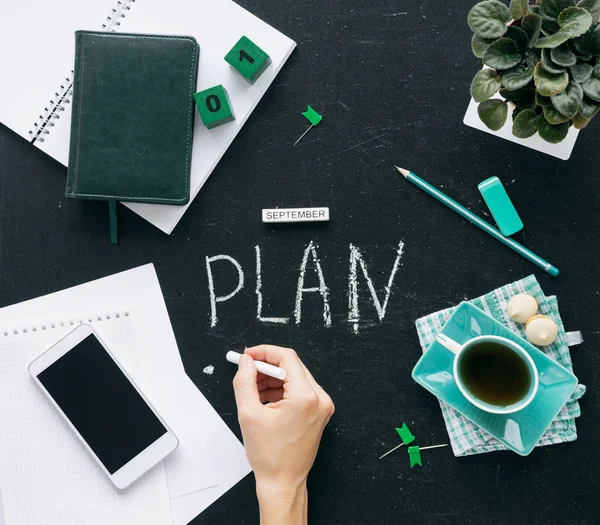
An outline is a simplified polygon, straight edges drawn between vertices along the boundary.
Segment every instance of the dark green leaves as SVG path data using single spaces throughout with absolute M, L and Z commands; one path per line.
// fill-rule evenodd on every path
M 511 19 L 511 14 L 509 8 L 501 2 L 497 0 L 486 0 L 475 5 L 469 13 L 468 18 L 469 25 L 474 33 L 483 38 L 493 39 L 502 37 L 507 31 L 507 24 Z
M 555 65 L 551 59 L 551 49 L 543 49 L 541 56 L 541 62 L 542 66 L 547 72 L 555 74 L 559 74 L 565 71 L 565 68 Z
M 510 14 L 515 20 L 519 20 L 525 16 L 529 11 L 529 0 L 510 0 Z
M 580 36 L 587 32 L 592 27 L 592 15 L 586 10 L 580 7 L 569 7 L 560 13 L 558 20 L 558 23 L 560 27 L 560 31 L 568 34 L 572 38 Z
M 519 89 L 514 91 L 510 91 L 505 88 L 500 88 L 499 94 L 506 100 L 514 103 L 519 110 L 530 109 L 535 109 L 537 105 L 535 96 L 536 92 L 535 89 L 531 89 L 526 87 L 526 88 Z
M 563 93 L 551 97 L 552 104 L 560 113 L 571 119 L 577 115 L 584 95 L 581 85 L 575 82 L 570 82 Z
M 521 27 L 527 34 L 529 38 L 529 47 L 533 47 L 536 43 L 539 38 L 541 30 L 542 24 L 542 17 L 536 14 L 531 13 L 525 16 L 524 16 L 521 22 Z
M 600 25 L 598 25 L 585 34 L 573 40 L 573 43 L 578 53 L 585 56 L 596 55 L 600 55 Z
M 506 102 L 498 99 L 492 99 L 481 103 L 478 107 L 478 113 L 481 120 L 487 127 L 494 131 L 500 130 L 506 122 L 508 115 L 508 106 Z
M 537 105 L 543 108 L 548 107 L 552 105 L 551 99 L 549 97 L 545 97 L 541 95 L 536 91 L 535 96 L 536 101 L 536 105 Z
M 512 40 L 516 43 L 518 48 L 520 52 L 524 52 L 527 47 L 529 42 L 529 38 L 526 32 L 520 28 L 515 26 L 510 26 L 504 36 L 504 37 Z
M 517 114 L 513 122 L 513 134 L 518 138 L 524 139 L 533 136 L 537 131 L 537 124 L 538 116 L 534 110 L 524 110 Z
M 495 41 L 492 39 L 485 39 L 481 37 L 476 34 L 474 34 L 471 42 L 473 54 L 477 57 L 481 59 L 484 55 L 485 51 L 490 44 Z
M 504 126 L 511 111 L 513 133 L 517 138 L 525 139 L 534 136 L 537 131 L 542 139 L 553 144 L 561 142 L 567 135 L 571 126 L 582 129 L 600 112 L 600 0 L 483 0 L 473 7 L 469 14 L 469 25 L 473 31 L 472 46 L 473 52 L 489 69 L 478 72 L 471 85 L 471 95 L 478 104 L 478 113 L 482 122 L 493 131 L 499 131 Z M 503 2 L 510 3 L 508 8 Z
M 552 106 L 543 108 L 543 114 L 545 118 L 550 124 L 555 125 L 567 122 L 569 122 L 570 118 L 560 113 L 557 109 Z
M 516 101 L 517 106 L 520 110 L 531 109 L 536 109 L 537 105 L 535 99 L 535 93 L 536 93 L 535 89 L 528 89 L 527 88 L 516 91 L 521 94 Z
M 513 91 L 525 87 L 533 79 L 534 67 L 528 66 L 518 65 L 506 71 L 502 76 L 502 85 L 509 90 Z
M 549 48 L 555 48 L 561 45 L 571 38 L 568 33 L 559 31 L 553 35 L 538 39 L 535 45 L 536 48 L 542 48 L 540 49 Z
M 543 27 L 547 30 L 548 36 L 537 41 L 536 47 L 541 48 L 556 48 L 571 38 L 575 38 L 587 32 L 592 27 L 592 15 L 585 9 L 581 7 L 576 7 L 573 0 L 544 0 L 540 6 L 540 11 L 543 21 Z
M 521 60 L 521 55 L 518 50 L 517 45 L 514 41 L 507 38 L 502 38 L 489 45 L 484 54 L 483 60 L 484 64 L 492 68 L 502 70 L 508 69 L 518 64 Z
M 569 75 L 565 72 L 558 74 L 553 74 L 548 72 L 543 69 L 541 63 L 540 63 L 535 67 L 534 76 L 534 81 L 538 92 L 545 97 L 551 97 L 563 92 L 566 88 L 569 82 Z
M 575 128 L 580 130 L 585 128 L 589 122 L 589 119 L 585 119 L 581 113 L 579 113 L 574 117 L 573 122 L 573 124 Z
M 591 14 L 593 19 L 593 23 L 596 24 L 600 21 L 600 0 L 581 0 L 577 5 L 587 10 Z
M 570 68 L 571 74 L 576 82 L 581 83 L 585 82 L 592 76 L 593 70 L 592 66 L 588 64 L 584 63 L 578 63 Z
M 540 116 L 537 123 L 538 132 L 543 139 L 550 143 L 556 144 L 562 142 L 567 136 L 569 129 L 569 125 L 567 122 L 557 125 L 551 125 L 544 116 Z
M 587 81 L 582 84 L 583 91 L 588 97 L 597 102 L 600 102 L 600 63 L 594 67 L 592 75 Z
M 544 0 L 540 5 L 540 10 L 539 12 L 542 17 L 544 27 L 552 31 L 557 31 L 561 28 L 558 23 L 558 18 L 561 12 L 569 7 L 575 6 L 575 0 Z
M 502 84 L 500 75 L 495 71 L 491 69 L 483 69 L 476 74 L 471 86 L 471 95 L 476 102 L 483 102 L 489 99 L 498 92 Z
M 512 102 L 516 102 L 524 97 L 526 89 L 511 91 L 505 88 L 501 88 L 499 92 L 504 99 Z
M 529 8 L 528 4 L 528 0 L 511 0 L 510 7 L 510 12 L 513 19 L 517 20 L 523 17 L 528 14 L 528 10 Z
M 574 53 L 569 50 L 565 44 L 556 48 L 550 50 L 550 54 L 552 62 L 560 66 L 567 67 L 574 66 L 577 62 L 577 58 Z
M 584 97 L 579 110 L 582 116 L 589 120 L 595 116 L 600 110 L 600 104 L 592 100 L 585 96 Z

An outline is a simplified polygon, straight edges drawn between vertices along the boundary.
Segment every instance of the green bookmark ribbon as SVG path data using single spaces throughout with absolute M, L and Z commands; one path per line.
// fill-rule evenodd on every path
M 408 450 L 410 461 L 410 467 L 412 468 L 416 465 L 422 466 L 421 455 L 419 446 L 412 446 L 408 448 Z
M 396 428 L 396 430 L 398 434 L 402 440 L 405 445 L 407 445 L 411 443 L 415 440 L 415 438 L 412 434 L 408 428 L 404 422 L 401 428 Z
M 117 214 L 117 201 L 113 199 L 108 200 L 109 208 L 109 212 L 110 234 L 110 242 L 114 245 L 118 244 L 118 237 Z
M 306 112 L 302 112 L 302 115 L 314 126 L 316 126 L 322 121 L 323 117 L 316 112 L 311 106 L 308 106 Z

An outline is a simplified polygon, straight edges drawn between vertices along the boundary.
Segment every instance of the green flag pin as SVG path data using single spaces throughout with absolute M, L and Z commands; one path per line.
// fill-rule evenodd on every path
M 420 448 L 419 446 L 414 446 L 408 447 L 408 451 L 410 462 L 410 467 L 412 468 L 416 465 L 422 466 L 421 453 L 422 450 L 425 450 L 437 448 L 444 447 L 448 446 L 448 444 L 439 445 L 424 447 Z
M 307 111 L 301 113 L 311 124 L 309 128 L 303 133 L 299 139 L 295 142 L 294 146 L 298 144 L 303 137 L 314 127 L 316 126 L 322 121 L 323 117 L 314 110 L 311 106 L 307 106 Z
M 378 459 L 382 459 L 404 445 L 407 445 L 413 442 L 415 438 L 412 434 L 404 422 L 402 426 L 403 427 L 395 429 L 402 440 L 402 443 L 386 453 Z
M 404 422 L 401 428 L 396 428 L 396 430 L 403 442 L 403 444 L 407 445 L 411 443 L 415 440 L 415 438 L 412 434 Z

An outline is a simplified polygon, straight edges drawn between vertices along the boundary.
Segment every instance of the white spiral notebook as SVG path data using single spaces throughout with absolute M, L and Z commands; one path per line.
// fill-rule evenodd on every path
M 0 525 L 131 525 L 185 525 L 250 472 L 243 446 L 185 373 L 154 267 L 147 265 L 42 297 L 0 309 L 0 512 Z M 179 438 L 180 446 L 164 462 L 125 491 L 119 493 L 28 375 L 28 364 L 82 322 L 92 325 Z M 223 367 L 224 373 L 230 373 L 229 367 Z
M 183 206 L 173 206 L 138 203 L 124 203 L 128 207 L 166 233 L 171 233 L 293 50 L 296 43 L 230 0 L 88 0 L 76 2 L 69 0 L 29 0 L 9 2 L 2 6 L 0 16 L 0 121 L 62 164 L 67 166 L 70 132 L 72 71 L 74 62 L 74 32 L 79 29 L 186 35 L 194 36 L 200 44 L 198 91 L 220 84 L 226 87 L 236 120 L 211 130 L 202 125 L 199 117 L 195 122 L 190 192 L 190 204 Z M 272 62 L 254 85 L 249 85 L 222 59 L 242 35 L 246 35 L 270 55 Z

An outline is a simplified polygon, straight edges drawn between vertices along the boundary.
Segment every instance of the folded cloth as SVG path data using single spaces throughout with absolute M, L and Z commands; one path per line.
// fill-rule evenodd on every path
M 559 332 L 556 341 L 551 345 L 541 348 L 547 355 L 572 372 L 572 363 L 565 330 L 559 312 L 556 296 L 545 297 L 535 276 L 531 275 L 521 280 L 501 287 L 470 302 L 525 339 L 525 326 L 514 322 L 507 313 L 508 302 L 512 296 L 523 293 L 534 296 L 539 304 L 539 313 L 550 317 L 558 324 Z M 503 444 L 445 403 L 440 401 L 441 407 L 454 455 L 458 457 L 508 449 Z M 573 441 L 577 439 L 575 419 L 581 415 L 578 400 L 585 394 L 586 386 L 579 384 L 571 397 L 539 441 L 536 446 L 543 446 Z M 444 325 L 455 311 L 456 306 L 424 316 L 416 321 L 416 326 L 423 353 L 430 346 Z

